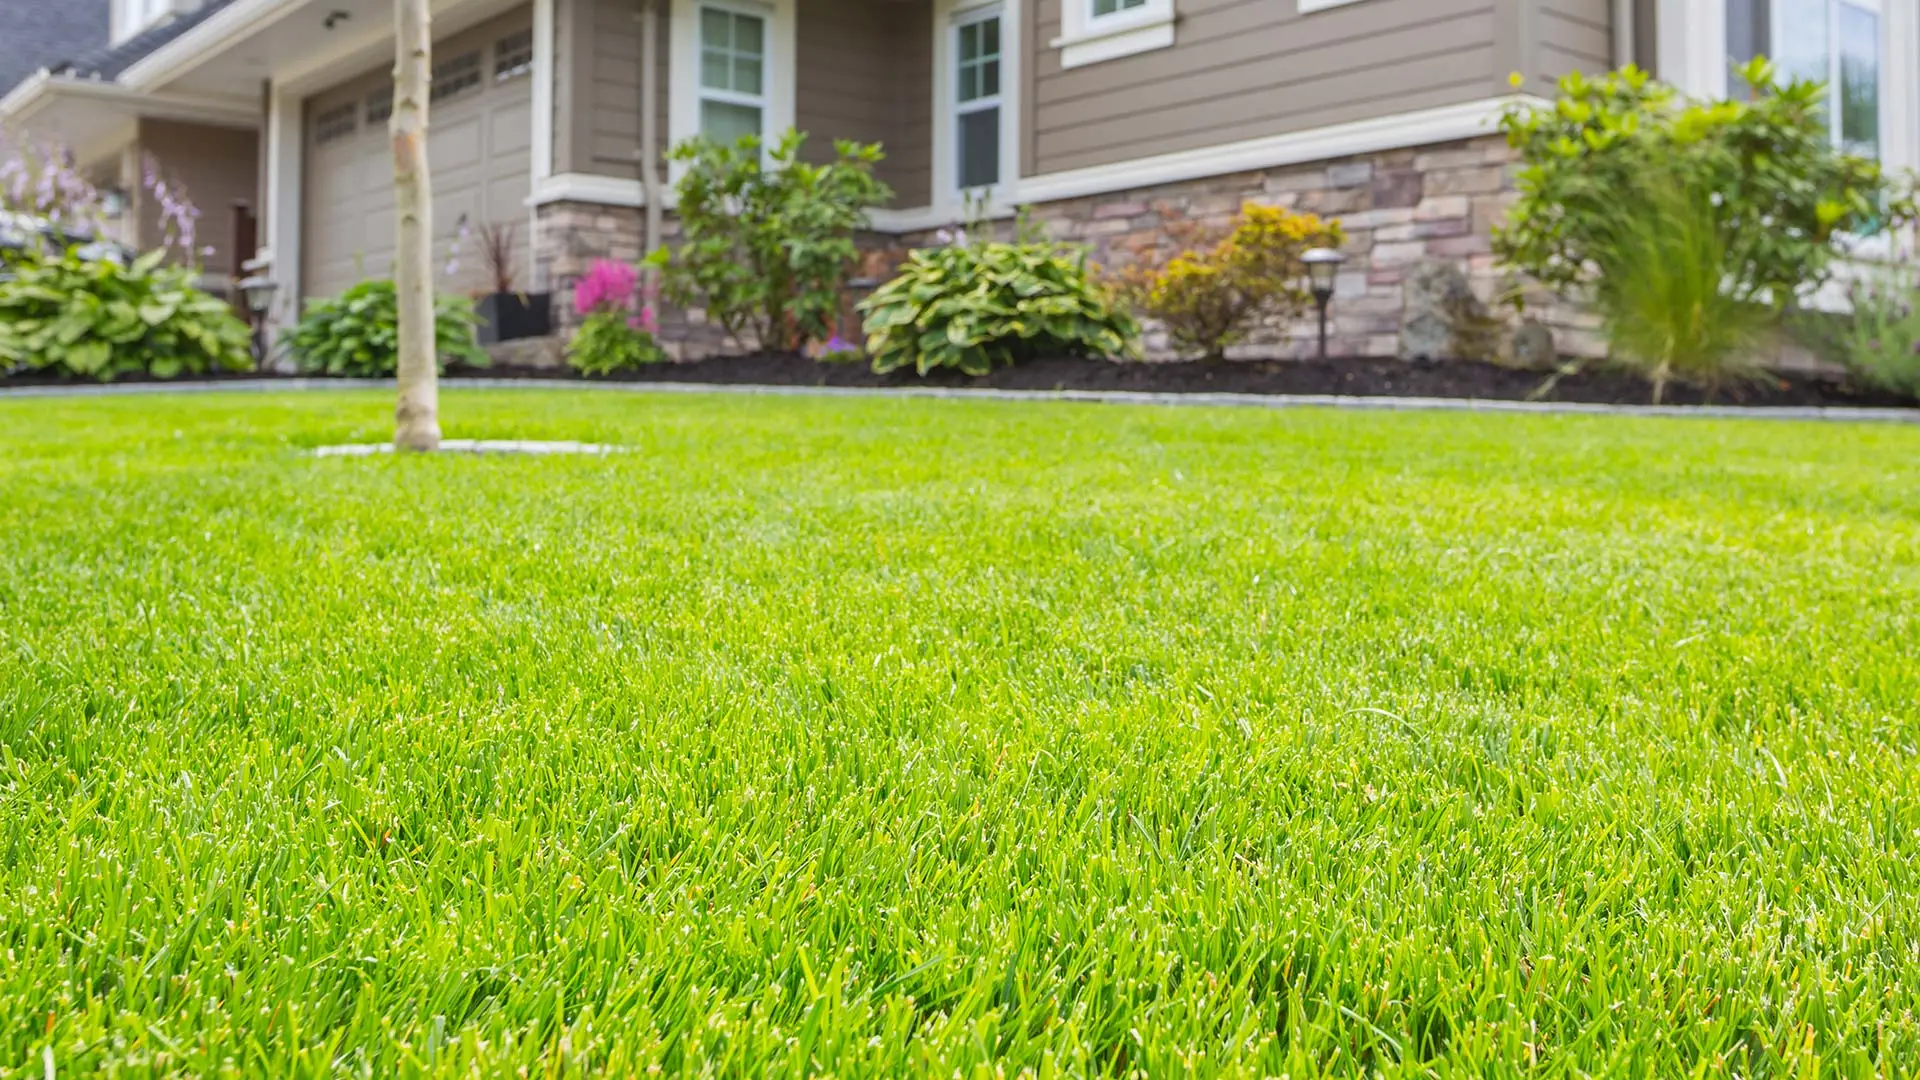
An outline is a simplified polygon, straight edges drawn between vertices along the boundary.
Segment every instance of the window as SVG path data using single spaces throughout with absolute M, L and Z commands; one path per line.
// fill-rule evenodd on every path
M 954 128 L 957 186 L 963 190 L 993 186 L 1000 182 L 1001 106 L 1001 18 L 998 12 L 970 17 L 954 26 L 955 123 Z
M 713 6 L 702 6 L 699 13 L 699 134 L 724 142 L 732 142 L 745 135 L 763 135 L 767 99 L 767 20 L 759 15 Z
M 313 124 L 316 143 L 325 144 L 352 135 L 357 128 L 357 104 L 352 101 L 316 113 Z
M 495 45 L 494 78 L 496 82 L 504 82 L 531 72 L 533 63 L 533 45 L 532 30 L 528 29 L 504 37 L 498 40 Z
M 429 94 L 429 103 L 437 102 L 479 85 L 481 78 L 481 65 L 480 54 L 477 50 L 457 56 L 433 66 Z
M 369 126 L 386 122 L 392 115 L 393 96 L 391 86 L 385 86 L 368 94 L 364 104 L 366 122 Z
M 1050 44 L 1059 49 L 1062 67 L 1072 67 L 1127 56 L 1170 46 L 1175 42 L 1174 0 L 1064 0 L 1061 9 L 1061 36 Z
M 1881 0 L 1729 0 L 1727 16 L 1727 53 L 1732 64 L 1742 64 L 1759 54 L 1771 56 L 1783 77 L 1821 80 L 1829 85 L 1829 119 L 1835 144 L 1848 152 L 1874 157 L 1880 155 L 1882 40 Z M 1729 75 L 1729 94 L 1745 91 L 1737 75 Z

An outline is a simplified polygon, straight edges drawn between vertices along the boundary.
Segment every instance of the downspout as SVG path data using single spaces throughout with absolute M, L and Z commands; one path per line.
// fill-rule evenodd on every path
M 640 174 L 644 197 L 643 256 L 651 254 L 661 246 L 663 189 L 659 175 L 657 117 L 657 27 L 656 0 L 639 0 L 642 23 L 640 38 L 641 61 L 640 72 Z
M 1637 64 L 1641 61 L 1635 54 L 1636 37 L 1635 14 L 1636 0 L 1614 0 L 1613 11 L 1613 67 L 1617 70 L 1631 64 Z

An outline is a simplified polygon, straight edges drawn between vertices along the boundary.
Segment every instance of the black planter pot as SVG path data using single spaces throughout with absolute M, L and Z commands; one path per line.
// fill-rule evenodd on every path
M 550 293 L 505 292 L 481 296 L 474 305 L 480 322 L 476 337 L 481 345 L 545 336 L 551 332 Z

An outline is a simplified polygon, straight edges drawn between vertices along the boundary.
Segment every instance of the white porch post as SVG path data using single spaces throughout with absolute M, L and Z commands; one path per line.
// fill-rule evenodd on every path
M 268 116 L 266 205 L 260 219 L 264 235 L 264 245 L 270 257 L 270 276 L 279 284 L 269 321 L 276 326 L 290 325 L 298 316 L 300 306 L 302 162 L 303 134 L 302 99 L 276 83 L 271 91 Z
M 1727 89 L 1726 15 L 1725 0 L 1660 0 L 1656 44 L 1658 69 L 1661 79 L 1688 94 L 1699 97 L 1722 97 Z
M 1882 160 L 1890 167 L 1908 169 L 1920 168 L 1920 0 L 1887 0 L 1883 13 L 1886 53 L 1883 59 L 1885 75 L 1882 120 Z

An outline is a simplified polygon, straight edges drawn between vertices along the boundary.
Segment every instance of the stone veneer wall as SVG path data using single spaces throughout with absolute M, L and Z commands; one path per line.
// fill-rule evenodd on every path
M 1058 239 L 1086 244 L 1096 264 L 1117 267 L 1166 238 L 1165 224 L 1186 217 L 1224 225 L 1247 201 L 1339 218 L 1348 233 L 1347 255 L 1331 310 L 1330 353 L 1337 356 L 1452 358 L 1481 351 L 1510 362 L 1540 365 L 1557 354 L 1591 356 L 1604 353 L 1593 316 L 1537 292 L 1528 293 L 1527 321 L 1514 319 L 1500 299 L 1514 286 L 1495 264 L 1490 235 L 1515 195 L 1510 153 L 1502 138 L 1491 137 L 1227 175 L 1033 206 L 1030 215 Z M 572 284 L 600 257 L 632 261 L 641 257 L 641 210 L 558 202 L 540 208 L 536 263 L 554 295 L 556 322 L 564 330 L 576 322 L 572 307 Z M 737 351 L 700 311 L 661 310 L 662 342 L 677 360 Z M 1243 357 L 1312 356 L 1317 348 L 1315 320 L 1309 316 L 1264 327 L 1230 354 Z M 898 251 L 933 240 L 931 232 L 864 239 L 874 247 Z M 1148 355 L 1168 357 L 1164 335 L 1149 330 Z M 678 226 L 669 214 L 665 238 L 671 243 Z M 1472 327 L 1458 325 L 1463 312 Z
M 1501 300 L 1514 286 L 1498 268 L 1492 250 L 1492 232 L 1516 194 L 1510 152 L 1501 136 L 1242 173 L 1036 206 L 1032 213 L 1054 237 L 1089 245 L 1095 263 L 1117 267 L 1164 239 L 1166 222 L 1186 217 L 1224 226 L 1246 201 L 1339 219 L 1347 234 L 1346 255 L 1330 311 L 1330 355 L 1451 359 L 1461 351 L 1435 319 L 1453 320 L 1460 312 L 1441 313 L 1448 283 L 1463 280 L 1473 296 L 1453 298 L 1472 308 L 1470 315 L 1511 362 L 1540 363 L 1550 359 L 1544 339 L 1518 333 L 1524 326 L 1535 335 L 1550 333 L 1558 353 L 1592 355 L 1600 347 L 1593 318 L 1536 291 L 1527 294 L 1529 324 L 1515 318 Z M 1317 326 L 1312 317 L 1267 327 L 1229 355 L 1306 357 L 1317 350 Z M 1150 334 L 1149 353 L 1164 353 L 1165 339 Z

